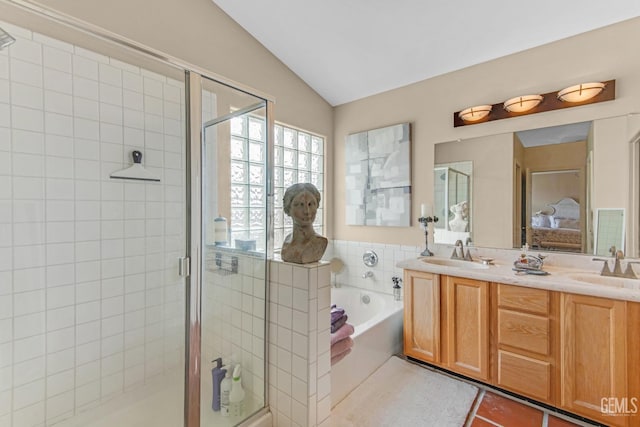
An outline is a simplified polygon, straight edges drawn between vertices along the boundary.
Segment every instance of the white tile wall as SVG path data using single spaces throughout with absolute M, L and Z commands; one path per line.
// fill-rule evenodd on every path
M 242 367 L 242 383 L 246 394 L 245 401 L 245 416 L 264 406 L 265 392 L 265 342 L 266 302 L 265 260 L 259 256 L 252 256 L 245 253 L 215 249 L 215 247 L 208 247 L 204 268 L 202 295 L 202 358 L 203 362 L 202 377 L 202 409 L 210 412 L 212 389 L 211 370 L 213 364 L 203 364 L 222 356 L 224 364 L 232 366 L 239 363 Z M 222 254 L 225 267 L 233 255 L 238 257 L 238 274 L 229 274 L 215 265 L 215 252 Z
M 325 263 L 305 265 L 299 265 L 272 260 L 270 269 L 269 330 L 269 402 L 273 416 L 274 425 L 307 427 L 328 425 L 331 405 L 330 398 L 330 352 L 329 343 L 330 315 L 330 274 L 329 265 Z
M 182 374 L 184 346 L 184 286 L 176 272 L 175 260 L 184 253 L 184 83 L 6 23 L 0 22 L 18 41 L 0 53 L 0 426 L 47 426 L 167 374 Z M 145 166 L 162 177 L 161 183 L 115 182 L 108 175 L 129 164 L 132 148 L 143 150 Z
M 397 263 L 403 260 L 418 257 L 424 247 L 384 244 L 352 241 L 334 240 L 330 244 L 323 258 L 327 260 L 336 257 L 342 260 L 345 266 L 342 272 L 335 274 L 331 273 L 331 283 L 335 284 L 353 286 L 385 293 L 393 294 L 392 285 L 393 287 L 392 276 L 403 277 L 403 272 L 401 268 L 395 267 Z M 369 250 L 373 250 L 378 256 L 378 264 L 373 267 L 367 267 L 363 262 L 363 254 Z M 363 278 L 362 274 L 370 270 L 374 275 L 370 278 Z

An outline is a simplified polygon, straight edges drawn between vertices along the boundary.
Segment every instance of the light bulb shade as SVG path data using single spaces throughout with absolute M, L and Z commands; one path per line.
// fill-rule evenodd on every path
M 490 113 L 492 109 L 492 105 L 479 105 L 462 110 L 458 113 L 459 118 L 466 122 L 473 122 L 481 120 L 486 117 Z
M 586 101 L 598 95 L 604 88 L 606 84 L 599 82 L 589 82 L 568 87 L 559 91 L 557 97 L 564 102 L 576 103 Z
M 538 95 L 526 95 L 512 98 L 504 102 L 503 106 L 507 111 L 515 113 L 520 113 L 528 111 L 534 108 L 539 105 L 543 98 L 542 96 Z

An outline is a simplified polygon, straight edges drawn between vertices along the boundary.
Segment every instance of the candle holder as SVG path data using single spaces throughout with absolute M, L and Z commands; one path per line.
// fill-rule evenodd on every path
M 424 256 L 433 256 L 434 254 L 429 250 L 428 245 L 428 224 L 432 222 L 437 224 L 438 220 L 439 219 L 435 216 L 431 217 L 430 216 L 426 217 L 421 216 L 423 217 L 418 218 L 418 220 L 425 232 L 425 250 L 419 255 Z

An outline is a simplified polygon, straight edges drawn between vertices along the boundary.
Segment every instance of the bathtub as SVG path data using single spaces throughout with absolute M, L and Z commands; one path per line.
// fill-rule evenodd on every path
M 331 367 L 331 399 L 332 407 L 342 400 L 387 360 L 392 355 L 402 351 L 403 302 L 394 302 L 393 296 L 363 289 L 345 286 L 331 289 L 331 303 L 343 308 L 348 316 L 348 322 L 354 326 L 355 331 L 351 337 L 354 342 L 351 352 L 345 357 Z

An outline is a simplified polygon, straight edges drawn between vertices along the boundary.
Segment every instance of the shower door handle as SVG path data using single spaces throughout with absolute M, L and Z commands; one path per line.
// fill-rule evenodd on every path
M 190 275 L 190 258 L 188 257 L 180 257 L 178 261 L 179 261 L 178 266 L 178 275 L 181 277 L 186 277 Z

